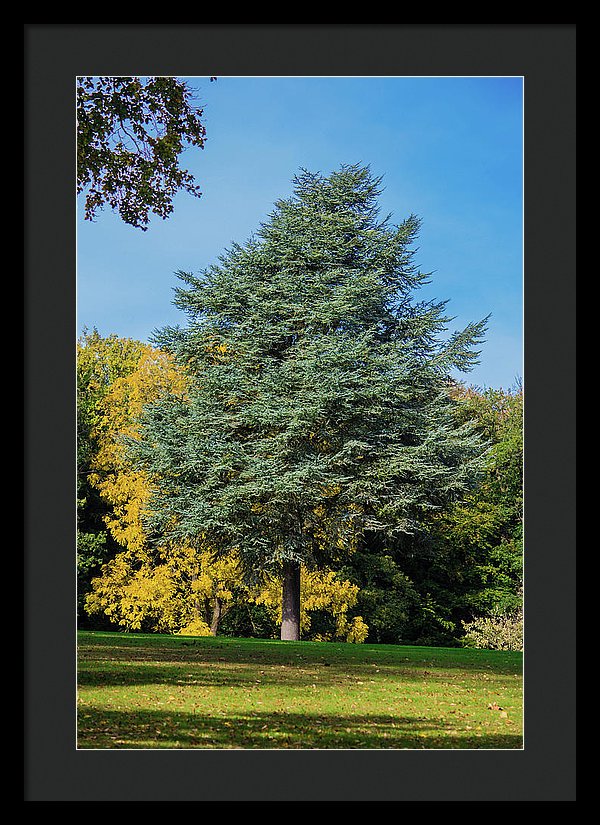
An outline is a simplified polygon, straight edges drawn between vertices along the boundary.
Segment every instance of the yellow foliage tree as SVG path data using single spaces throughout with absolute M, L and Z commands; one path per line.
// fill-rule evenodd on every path
M 97 421 L 95 432 L 99 447 L 92 465 L 93 472 L 90 479 L 100 492 L 104 499 L 110 503 L 113 511 L 106 521 L 108 528 L 119 543 L 132 550 L 139 550 L 145 545 L 146 539 L 141 521 L 141 513 L 150 493 L 148 482 L 143 474 L 134 470 L 127 460 L 122 436 L 136 437 L 135 419 L 141 412 L 143 405 L 157 399 L 164 391 L 185 395 L 185 376 L 174 365 L 170 356 L 148 345 L 144 345 L 136 369 L 128 375 L 114 380 L 102 403 L 102 412 Z
M 233 589 L 239 577 L 234 559 L 221 560 L 215 563 L 208 552 L 198 554 L 189 548 L 178 548 L 167 553 L 161 549 L 155 557 L 143 550 L 125 550 L 104 566 L 102 576 L 93 580 L 91 593 L 87 596 L 86 607 L 90 614 L 101 612 L 128 631 L 141 630 L 202 636 L 216 634 L 219 620 L 233 599 Z
M 148 564 L 136 567 L 139 563 L 139 555 L 126 550 L 119 554 L 104 567 L 102 576 L 93 579 L 91 592 L 86 599 L 86 608 L 90 614 L 102 612 L 114 622 L 129 631 L 147 629 L 151 628 L 159 632 L 168 633 L 175 632 L 188 617 L 181 615 L 182 601 L 175 599 L 176 589 L 175 583 L 166 565 L 152 566 Z
M 175 366 L 170 356 L 148 345 L 142 345 L 137 368 L 127 375 L 115 379 L 102 401 L 94 432 L 99 447 L 94 459 L 90 479 L 112 508 L 105 521 L 112 535 L 126 549 L 103 567 L 102 575 L 92 581 L 92 591 L 86 599 L 86 608 L 89 614 L 102 612 L 127 630 L 147 629 L 162 632 L 204 635 L 216 632 L 219 620 L 233 597 L 232 588 L 239 578 L 236 558 L 213 561 L 209 551 L 199 552 L 186 547 L 159 547 L 150 551 L 142 520 L 143 511 L 150 492 L 148 477 L 132 468 L 127 459 L 123 436 L 136 437 L 136 420 L 144 404 L 154 401 L 164 392 L 186 396 L 186 377 Z

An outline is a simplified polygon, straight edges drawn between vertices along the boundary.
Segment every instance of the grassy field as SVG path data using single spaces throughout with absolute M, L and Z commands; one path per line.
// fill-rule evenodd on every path
M 384 645 L 364 645 L 266 640 L 90 632 L 79 633 L 78 747 L 82 749 L 181 749 L 200 748 L 223 749 L 522 749 L 522 654 L 513 652 Z

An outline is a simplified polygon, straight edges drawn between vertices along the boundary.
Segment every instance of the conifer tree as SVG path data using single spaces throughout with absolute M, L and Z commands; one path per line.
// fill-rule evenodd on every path
M 453 368 L 468 371 L 476 362 L 487 319 L 446 337 L 445 302 L 417 301 L 412 294 L 429 278 L 415 267 L 413 247 L 420 221 L 412 215 L 397 226 L 379 215 L 380 180 L 360 165 L 344 165 L 328 177 L 303 170 L 294 178 L 293 195 L 276 203 L 270 216 L 244 246 L 235 244 L 202 274 L 177 273 L 183 285 L 176 289 L 175 305 L 186 313 L 188 324 L 155 332 L 154 344 L 171 353 L 189 376 L 188 397 L 165 396 L 143 410 L 139 439 L 132 447 L 134 458 L 151 477 L 154 491 L 149 503 L 148 526 L 162 539 L 237 552 L 251 578 L 266 572 L 279 575 L 283 584 L 282 639 L 299 639 L 300 567 L 318 568 L 341 561 L 364 531 L 411 532 L 424 513 L 464 494 L 479 464 L 483 447 L 468 421 L 460 426 L 451 412 L 448 377 Z

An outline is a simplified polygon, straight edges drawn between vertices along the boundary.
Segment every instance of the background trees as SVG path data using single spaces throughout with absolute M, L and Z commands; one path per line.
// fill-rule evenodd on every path
M 523 548 L 523 389 L 519 381 L 512 390 L 489 389 L 479 392 L 461 387 L 457 388 L 462 414 L 475 417 L 481 430 L 491 441 L 484 477 L 476 495 L 472 494 L 440 516 L 432 530 L 440 570 L 446 561 L 446 589 L 453 592 L 452 618 L 470 630 L 477 645 L 487 638 L 491 647 L 505 646 L 515 650 L 522 644 Z
M 131 443 L 131 457 L 151 480 L 148 529 L 173 544 L 188 544 L 201 553 L 207 546 L 220 556 L 236 552 L 247 575 L 278 575 L 283 583 L 282 639 L 300 637 L 300 568 L 317 569 L 340 563 L 365 532 L 410 535 L 423 517 L 466 493 L 480 465 L 484 446 L 470 423 L 458 421 L 448 386 L 451 368 L 468 370 L 475 361 L 485 319 L 442 341 L 446 325 L 445 302 L 416 301 L 412 294 L 427 278 L 414 267 L 412 245 L 420 223 L 412 216 L 396 227 L 378 217 L 379 181 L 361 166 L 346 166 L 326 177 L 304 171 L 295 179 L 293 196 L 276 204 L 272 215 L 245 247 L 235 245 L 201 276 L 178 273 L 185 286 L 177 290 L 176 305 L 189 316 L 186 328 L 167 328 L 155 336 L 155 343 L 171 355 L 188 376 L 187 397 L 165 396 L 141 411 L 139 438 Z
M 114 382 L 131 373 L 136 367 L 144 347 L 142 343 L 128 339 L 121 339 L 114 335 L 102 338 L 96 330 L 84 330 L 77 345 L 77 544 L 78 620 L 86 624 L 87 614 L 84 609 L 84 599 L 90 588 L 92 578 L 99 574 L 102 565 L 118 551 L 119 546 L 107 529 L 105 519 L 111 511 L 110 505 L 103 498 L 97 486 L 93 481 L 93 468 L 102 440 L 102 421 L 104 417 L 104 402 Z
M 423 520 L 413 535 L 385 542 L 373 535 L 368 535 L 343 569 L 343 575 L 360 587 L 356 606 L 370 627 L 369 641 L 448 645 L 463 637 L 465 622 L 478 632 L 479 619 L 485 620 L 480 626 L 494 631 L 487 636 L 497 638 L 501 627 L 507 627 L 513 635 L 518 632 L 523 591 L 523 388 L 518 382 L 513 389 L 479 389 L 456 384 L 449 389 L 456 402 L 455 412 L 460 420 L 475 420 L 477 429 L 490 444 L 486 456 L 484 472 L 476 488 L 460 500 L 447 505 Z
M 522 599 L 522 433 L 523 391 L 519 384 L 509 391 L 456 386 L 451 389 L 459 419 L 473 417 L 491 443 L 485 471 L 477 488 L 459 503 L 449 504 L 412 534 L 394 540 L 367 532 L 339 570 L 302 571 L 302 638 L 312 639 L 452 645 L 461 642 L 489 646 L 516 644 L 522 632 L 518 615 Z M 261 588 L 248 589 L 233 557 L 216 562 L 208 552 L 200 556 L 187 548 L 151 551 L 140 518 L 146 494 L 145 483 L 136 483 L 134 468 L 128 463 L 121 434 L 135 432 L 135 420 L 142 404 L 175 377 L 172 360 L 148 345 L 114 336 L 102 339 L 96 331 L 84 334 L 78 344 L 79 418 L 78 461 L 80 498 L 78 548 L 78 617 L 81 625 L 137 630 L 242 636 L 275 637 L 281 618 L 281 588 L 276 578 L 269 578 Z
M 173 197 L 180 189 L 198 198 L 201 193 L 191 174 L 179 165 L 180 155 L 186 146 L 204 147 L 206 132 L 202 119 L 202 110 L 193 104 L 193 92 L 186 83 L 174 77 L 101 77 L 78 77 L 77 82 L 77 193 L 85 193 L 85 218 L 91 220 L 105 204 L 116 210 L 123 221 L 146 231 L 150 211 L 164 219 L 173 211 Z

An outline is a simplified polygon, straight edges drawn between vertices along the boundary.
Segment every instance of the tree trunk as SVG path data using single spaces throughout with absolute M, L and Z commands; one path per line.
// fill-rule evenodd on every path
M 219 622 L 222 614 L 222 605 L 221 600 L 215 596 L 211 621 L 210 626 L 211 635 L 216 636 L 217 634 Z
M 206 598 L 200 600 L 197 594 L 194 597 L 194 607 L 196 612 L 197 618 L 204 622 L 208 624 L 208 620 L 209 614 L 207 608 L 207 602 Z M 192 573 L 191 577 L 192 585 L 198 578 L 197 573 Z
M 300 564 L 296 562 L 284 562 L 283 571 L 282 610 L 281 640 L 287 640 L 298 641 L 300 638 Z

